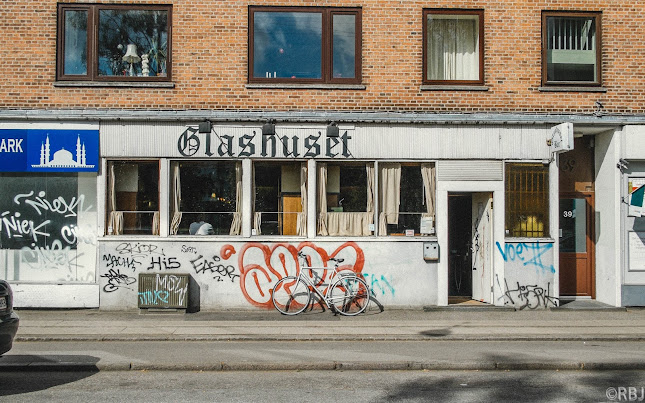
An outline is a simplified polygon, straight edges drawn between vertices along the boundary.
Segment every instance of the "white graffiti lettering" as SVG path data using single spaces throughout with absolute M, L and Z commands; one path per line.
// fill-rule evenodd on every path
M 10 211 L 4 211 L 0 216 L 3 220 L 0 224 L 0 234 L 4 231 L 9 238 L 32 238 L 34 242 L 38 242 L 38 236 L 47 237 L 51 235 L 47 232 L 41 231 L 42 228 L 50 223 L 50 220 L 46 220 L 36 226 L 32 220 L 21 220 L 19 211 L 10 216 Z
M 61 196 L 59 196 L 51 201 L 46 199 L 46 192 L 40 191 L 34 199 L 30 199 L 34 194 L 34 190 L 26 194 L 19 194 L 14 197 L 14 203 L 19 205 L 23 202 L 35 209 L 35 211 L 41 216 L 43 211 L 49 211 L 63 215 L 66 217 L 76 217 L 78 212 L 85 212 L 90 210 L 92 206 L 90 206 L 84 211 L 84 204 L 85 196 L 81 194 L 78 198 L 74 197 L 68 202 Z
M 82 243 L 94 245 L 96 241 L 96 239 L 91 227 L 82 228 L 74 225 L 69 225 L 71 226 L 66 226 L 61 229 L 61 236 L 65 242 L 71 245 L 78 243 Z
M 71 273 L 83 266 L 77 265 L 77 261 L 83 254 L 76 251 L 72 251 L 68 245 L 64 247 L 59 240 L 55 240 L 51 246 L 30 248 L 31 247 L 23 247 L 20 251 L 20 262 L 27 264 L 31 269 L 46 270 L 51 270 L 66 269 Z

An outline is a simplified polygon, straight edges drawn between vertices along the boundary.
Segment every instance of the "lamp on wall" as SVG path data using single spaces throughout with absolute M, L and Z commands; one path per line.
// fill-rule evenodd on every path
M 275 135 L 275 121 L 273 120 L 267 120 L 262 126 L 262 135 L 266 135 L 271 136 Z
M 212 129 L 212 122 L 211 122 L 207 120 L 203 122 L 200 122 L 199 125 L 199 133 L 210 133 Z
M 326 132 L 327 137 L 339 137 L 339 129 L 337 123 L 332 121 L 327 125 Z

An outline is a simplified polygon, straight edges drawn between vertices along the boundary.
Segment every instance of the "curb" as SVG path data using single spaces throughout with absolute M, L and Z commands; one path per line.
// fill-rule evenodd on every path
M 226 341 L 253 342 L 270 341 L 289 342 L 330 341 L 348 342 L 355 341 L 408 341 L 413 342 L 462 341 L 466 342 L 485 341 L 511 341 L 524 342 L 537 341 L 541 342 L 548 341 L 584 341 L 613 342 L 638 342 L 645 341 L 645 335 L 537 335 L 515 336 L 496 335 L 492 336 L 466 335 L 458 336 L 442 335 L 438 337 L 414 335 L 375 335 L 369 336 L 351 335 L 347 336 L 341 335 L 320 335 L 294 336 L 282 334 L 257 336 L 253 335 L 228 335 L 184 336 L 166 335 L 144 336 L 134 334 L 130 335 L 97 336 L 91 335 L 84 336 L 80 335 L 24 335 L 15 337 L 14 342 L 71 342 L 88 341 L 101 342 L 124 341 L 133 342 L 137 341 L 146 342 L 158 341 L 163 342 L 217 342 Z
M 291 363 L 245 362 L 222 362 L 198 365 L 189 363 L 169 364 L 113 363 L 98 364 L 50 363 L 10 364 L 0 364 L 0 372 L 68 372 L 131 371 L 198 371 L 215 372 L 238 371 L 416 371 L 461 371 L 465 370 L 478 371 L 537 370 L 569 370 L 574 371 L 585 370 L 589 371 L 622 370 L 645 370 L 645 362 L 613 363 L 591 362 L 465 362 L 461 363 L 393 361 L 395 362 L 351 362 Z

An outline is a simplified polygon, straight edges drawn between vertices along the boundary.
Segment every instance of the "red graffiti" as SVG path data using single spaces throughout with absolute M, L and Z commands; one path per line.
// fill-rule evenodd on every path
M 302 252 L 308 256 L 308 265 L 315 267 L 329 267 L 322 275 L 321 283 L 331 275 L 336 264 L 333 259 L 343 259 L 342 264 L 338 264 L 337 270 L 350 270 L 361 275 L 365 261 L 364 252 L 355 242 L 347 242 L 338 247 L 331 255 L 324 249 L 311 242 L 302 242 L 296 246 L 286 243 L 277 243 L 270 246 L 262 243 L 246 243 L 240 251 L 238 259 L 238 268 L 241 274 L 240 282 L 241 291 L 251 305 L 272 310 L 271 293 L 274 284 L 282 278 L 290 275 L 297 276 L 300 272 L 300 263 L 298 259 L 298 252 Z M 230 245 L 225 245 L 221 252 L 223 259 L 228 259 L 236 250 Z
M 222 259 L 227 260 L 233 255 L 236 253 L 235 248 L 231 245 L 225 245 L 221 248 L 220 253 L 220 255 Z

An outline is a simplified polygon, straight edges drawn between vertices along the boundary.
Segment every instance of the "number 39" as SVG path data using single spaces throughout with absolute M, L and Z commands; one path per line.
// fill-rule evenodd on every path
M 564 211 L 563 213 L 563 217 L 566 218 L 572 218 L 573 216 L 573 211 L 569 210 L 570 211 Z

